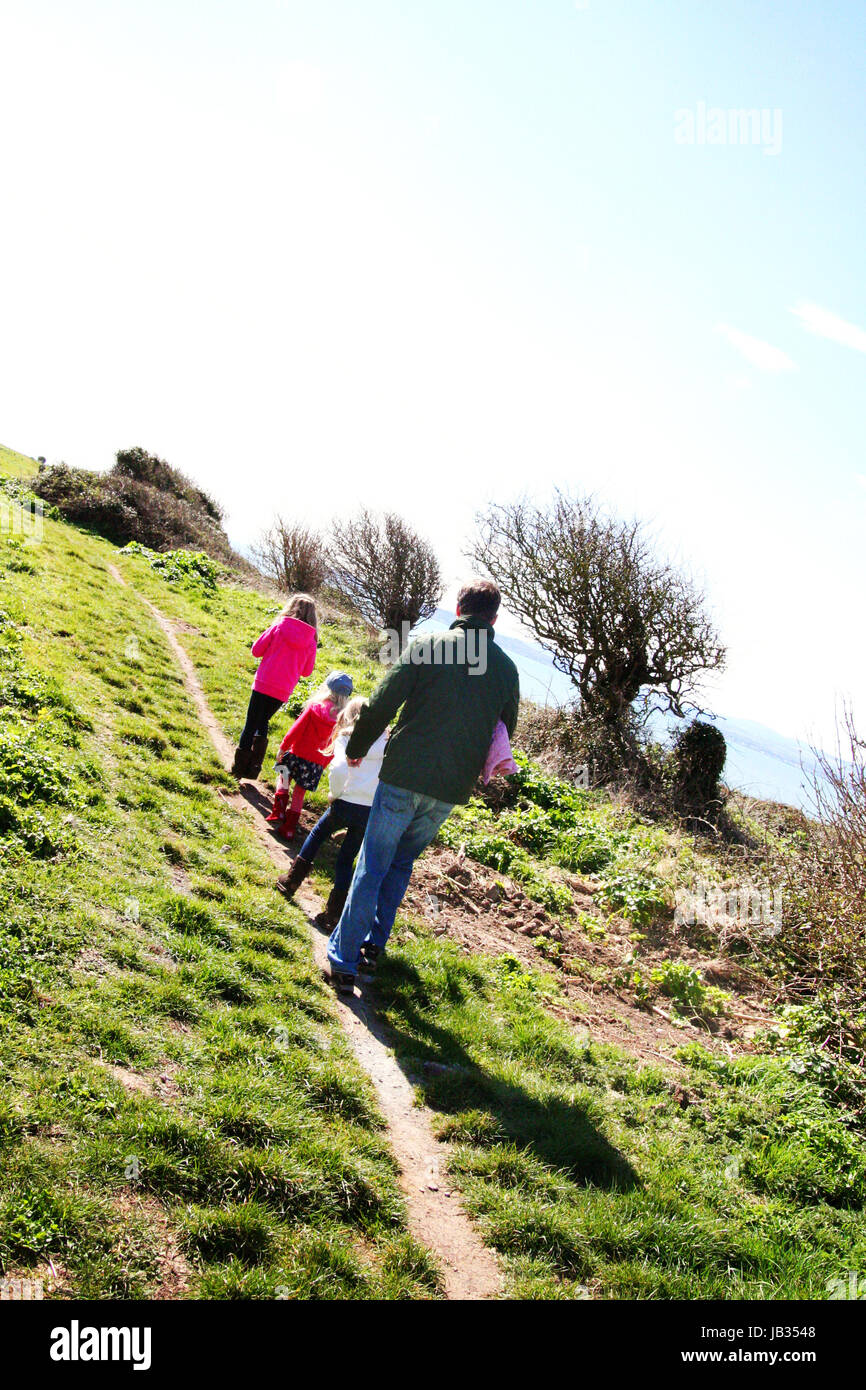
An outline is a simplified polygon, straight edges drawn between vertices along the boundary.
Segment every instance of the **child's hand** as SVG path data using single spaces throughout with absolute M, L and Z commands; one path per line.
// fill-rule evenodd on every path
M 360 766 L 363 760 L 362 758 L 358 758 L 354 759 L 350 758 L 347 758 L 347 762 L 350 767 L 356 767 Z

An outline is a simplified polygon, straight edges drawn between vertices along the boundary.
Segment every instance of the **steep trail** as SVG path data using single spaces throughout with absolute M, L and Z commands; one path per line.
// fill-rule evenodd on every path
M 488 1300 L 502 1297 L 503 1279 L 495 1256 L 481 1241 L 445 1171 L 444 1156 L 447 1150 L 433 1135 L 430 1110 L 416 1105 L 412 1081 L 402 1070 L 389 1045 L 387 1031 L 363 997 L 355 996 L 350 1002 L 335 997 L 338 1018 L 357 1059 L 373 1083 L 381 1112 L 387 1124 L 390 1145 L 398 1163 L 410 1231 L 434 1255 L 441 1269 L 446 1296 L 452 1300 Z M 182 673 L 185 687 L 224 767 L 230 767 L 234 750 L 209 707 L 193 663 L 179 640 L 172 621 L 137 589 L 136 596 L 147 608 L 164 635 Z M 265 797 L 258 785 L 247 781 L 236 794 L 220 793 L 226 803 L 248 817 L 276 868 L 284 872 L 291 857 L 267 830 L 262 813 Z M 325 906 L 307 887 L 294 900 L 307 917 L 315 962 L 324 969 L 327 962 L 327 938 L 315 928 L 313 919 Z M 129 588 L 120 570 L 109 562 L 108 570 L 118 584 Z

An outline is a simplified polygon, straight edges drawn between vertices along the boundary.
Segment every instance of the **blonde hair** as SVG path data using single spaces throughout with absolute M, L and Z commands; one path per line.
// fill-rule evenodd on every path
M 305 593 L 300 592 L 294 594 L 282 610 L 282 615 L 293 617 L 307 624 L 317 630 L 317 613 L 315 603 L 312 597 Z
M 353 696 L 348 701 L 339 714 L 331 737 L 324 751 L 333 753 L 337 740 L 343 735 L 352 732 L 362 709 L 368 704 L 367 697 Z

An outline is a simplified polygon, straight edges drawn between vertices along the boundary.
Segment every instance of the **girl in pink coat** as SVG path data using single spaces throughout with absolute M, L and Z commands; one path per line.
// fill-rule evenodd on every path
M 316 608 L 313 599 L 305 593 L 294 594 L 276 622 L 261 635 L 252 646 L 252 655 L 261 659 L 254 681 L 244 728 L 239 740 L 231 770 L 235 776 L 255 779 L 260 774 L 267 747 L 269 721 L 280 707 L 288 700 L 300 678 L 311 675 L 315 665 L 318 641 Z

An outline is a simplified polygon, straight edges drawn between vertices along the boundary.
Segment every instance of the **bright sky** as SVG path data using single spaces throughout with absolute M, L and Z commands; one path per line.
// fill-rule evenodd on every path
M 246 546 L 277 511 L 321 523 L 360 504 L 399 509 L 435 542 L 450 581 L 462 574 L 461 545 L 479 505 L 526 490 L 543 497 L 556 483 L 596 492 L 621 512 L 640 514 L 705 583 L 729 650 L 729 669 L 710 693 L 718 712 L 757 719 L 789 735 L 829 738 L 839 697 L 866 699 L 862 606 L 866 509 L 863 409 L 866 392 L 865 179 L 866 10 L 860 0 L 536 0 L 74 0 L 4 0 L 0 17 L 0 391 L 0 440 L 14 448 L 81 466 L 109 467 L 116 449 L 139 443 L 184 469 L 225 502 L 232 540 Z M 740 132 L 737 108 L 764 113 Z

